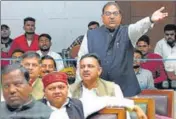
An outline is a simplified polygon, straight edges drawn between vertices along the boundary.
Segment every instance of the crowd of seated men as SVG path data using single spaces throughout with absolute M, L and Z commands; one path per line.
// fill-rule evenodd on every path
M 58 118 L 67 119 L 83 119 L 88 117 L 92 114 L 108 106 L 114 106 L 125 107 L 127 110 L 127 118 L 130 119 L 129 110 L 134 111 L 139 119 L 147 119 L 147 118 L 142 109 L 138 106 L 134 104 L 134 101 L 124 97 L 123 91 L 119 85 L 113 82 L 102 79 L 100 76 L 104 70 L 102 69 L 101 60 L 97 54 L 91 53 L 86 54 L 81 57 L 78 64 L 81 81 L 75 82 L 76 74 L 76 62 L 71 65 L 65 62 L 63 58 L 69 58 L 70 54 L 66 57 L 51 50 L 52 42 L 52 37 L 48 34 L 44 33 L 39 35 L 35 33 L 35 19 L 31 17 L 24 18 L 24 29 L 25 33 L 15 38 L 14 40 L 10 38 L 10 27 L 6 24 L 1 25 L 1 42 L 2 46 L 1 51 L 1 57 L 11 59 L 9 60 L 1 60 L 2 77 L 1 82 L 1 93 L 2 115 L 0 115 L 1 119 L 18 118 L 24 118 L 37 119 L 41 118 L 52 119 Z M 172 89 L 176 90 L 176 24 L 167 24 L 164 28 L 164 38 L 158 41 L 155 48 L 154 53 L 150 52 L 150 38 L 146 35 L 141 36 L 136 43 L 133 59 L 133 68 L 141 90 L 150 89 Z M 70 46 L 67 51 L 71 52 L 71 49 L 76 45 L 81 45 L 84 36 L 79 37 Z M 99 27 L 99 23 L 94 21 L 88 24 L 89 31 Z M 72 71 L 64 70 L 70 66 L 74 69 Z M 157 115 L 156 118 L 160 118 L 161 115 Z M 88 102 L 91 100 L 95 100 L 90 103 Z M 116 13 L 109 13 L 114 15 Z M 175 58 L 175 60 L 169 61 Z M 167 118 L 166 116 L 161 118 Z

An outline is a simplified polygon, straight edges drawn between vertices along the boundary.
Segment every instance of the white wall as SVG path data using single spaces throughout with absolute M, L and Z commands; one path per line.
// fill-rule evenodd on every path
M 102 24 L 101 19 L 101 12 L 103 5 L 107 2 L 105 1 L 1 1 L 1 24 L 6 24 L 10 26 L 11 30 L 11 37 L 14 38 L 18 36 L 23 33 L 24 33 L 23 28 L 23 19 L 26 17 L 30 16 L 35 18 L 36 20 L 36 33 L 40 34 L 43 33 L 48 33 L 51 35 L 53 44 L 52 46 L 52 50 L 59 52 L 64 48 L 67 48 L 73 41 L 75 39 L 80 35 L 85 33 L 87 29 L 87 25 L 90 21 L 94 20 L 100 22 L 98 23 Z

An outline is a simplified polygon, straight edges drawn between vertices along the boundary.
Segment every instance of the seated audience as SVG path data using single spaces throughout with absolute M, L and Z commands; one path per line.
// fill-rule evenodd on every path
M 155 47 L 154 52 L 158 54 L 164 58 L 164 59 L 173 54 L 176 53 L 176 25 L 174 24 L 167 24 L 166 26 L 165 24 L 164 31 L 164 38 L 163 38 L 157 42 L 156 46 Z
M 29 72 L 29 74 L 30 78 L 29 83 L 32 87 L 33 88 L 32 93 L 32 95 L 36 100 L 39 99 L 43 98 L 44 95 L 43 90 L 43 84 L 40 77 L 39 78 L 40 74 L 40 58 L 39 54 L 35 53 L 37 52 L 32 51 L 28 51 L 27 53 L 26 51 L 22 57 L 21 63 L 23 67 L 24 66 Z
M 57 71 L 56 64 L 55 60 L 50 56 L 48 55 L 46 55 L 42 57 L 41 60 L 41 74 L 40 74 L 42 78 L 44 75 L 45 75 L 54 71 Z
M 68 97 L 68 93 L 69 89 L 68 84 L 68 78 L 66 74 L 67 73 L 59 72 L 52 72 L 52 73 L 45 75 L 42 80 L 43 81 L 45 97 L 42 101 L 41 99 L 41 101 L 52 108 L 54 110 L 55 110 L 51 115 L 50 119 L 55 119 L 60 117 L 60 114 L 57 112 L 63 112 L 64 116 L 64 119 L 84 119 L 88 116 L 102 109 L 107 106 L 122 106 L 127 107 L 132 109 L 133 103 L 127 101 L 116 97 L 110 97 L 106 96 L 102 97 L 95 97 L 89 94 L 82 98 L 80 100 Z M 134 110 L 136 110 L 138 116 L 139 114 L 139 119 L 146 119 L 146 116 L 140 108 L 136 107 L 134 107 Z M 90 100 L 95 100 L 93 101 L 90 104 Z
M 164 31 L 164 38 L 158 41 L 156 45 L 155 50 L 154 52 L 161 55 L 164 59 L 166 64 L 165 65 L 165 70 L 167 71 L 168 77 L 169 78 L 165 83 L 164 85 L 166 85 L 165 87 L 169 88 L 170 89 L 175 89 L 176 87 L 176 81 L 172 80 L 174 78 L 175 80 L 174 72 L 170 71 L 172 72 L 169 71 L 171 67 L 172 71 L 174 66 L 174 65 L 170 67 L 170 66 L 168 67 L 167 63 L 171 64 L 168 62 L 173 62 L 171 63 L 172 65 L 174 61 L 169 60 L 170 58 L 174 58 L 176 53 L 176 25 L 174 24 L 167 24 L 166 26 L 165 24 Z
M 20 37 L 15 38 L 10 48 L 9 52 L 9 56 L 11 56 L 13 51 L 16 49 L 20 49 L 24 51 L 24 52 L 29 51 L 37 51 L 39 49 L 38 46 L 38 36 L 39 35 L 35 34 L 35 19 L 31 17 L 28 17 L 24 19 L 24 24 L 23 28 L 25 32 L 24 34 L 19 36 Z
M 39 50 L 37 52 L 40 56 L 41 57 L 47 55 L 48 55 L 54 58 L 55 61 L 57 66 L 57 70 L 59 71 L 63 69 L 64 67 L 63 60 L 62 62 L 62 58 L 59 53 L 54 52 L 50 49 L 52 45 L 51 38 L 52 37 L 48 34 L 42 34 L 40 35 L 38 41 L 39 39 Z
M 24 53 L 25 52 L 19 49 L 15 49 L 12 54 L 12 59 L 13 57 L 12 63 L 20 63 L 21 58 Z
M 150 71 L 146 69 L 141 68 L 140 63 L 143 55 L 141 54 L 143 53 L 138 50 L 135 50 L 134 53 L 134 57 L 133 68 L 134 70 L 139 83 L 141 90 L 148 89 L 155 89 L 154 85 L 154 81 L 151 71 Z
M 2 72 L 2 87 L 3 93 L 5 100 L 4 102 L 0 102 L 1 108 L 1 110 L 0 119 L 49 119 L 50 115 L 52 111 L 49 107 L 40 102 L 33 99 L 31 95 L 32 89 L 32 88 L 28 83 L 29 79 L 29 73 L 26 69 L 22 67 L 18 64 L 11 64 L 13 65 L 8 65 L 5 67 L 4 68 Z
M 163 81 L 167 80 L 167 76 L 165 71 L 164 66 L 162 59 L 162 57 L 160 55 L 153 53 L 150 52 L 150 47 L 151 49 L 150 42 L 150 38 L 146 35 L 142 35 L 144 36 L 140 37 L 136 44 L 137 48 L 137 49 L 141 51 L 143 55 L 143 59 L 147 59 L 140 62 L 142 63 L 140 64 L 141 68 L 143 68 L 151 71 L 153 76 L 154 82 L 155 87 L 159 89 L 162 89 L 163 88 L 162 83 L 163 85 Z
M 176 52 L 175 54 L 168 56 L 166 61 L 165 62 L 165 67 L 169 80 L 168 78 L 168 83 L 169 87 L 167 88 L 172 89 L 174 89 L 176 92 Z

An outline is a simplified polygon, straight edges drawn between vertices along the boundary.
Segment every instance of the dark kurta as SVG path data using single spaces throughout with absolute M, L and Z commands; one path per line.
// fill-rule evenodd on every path
M 0 107 L 1 105 L 0 112 L 1 112 L 0 115 L 0 119 L 49 119 L 50 115 L 52 111 L 49 107 L 38 101 L 33 100 L 33 101 L 28 104 L 23 106 L 20 108 L 16 109 L 12 108 L 7 105 L 6 104 L 5 102 L 1 102 L 0 105 L 1 103 Z

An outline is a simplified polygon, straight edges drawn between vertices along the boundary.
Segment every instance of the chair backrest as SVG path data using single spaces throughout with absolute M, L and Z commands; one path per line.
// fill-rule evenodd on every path
M 71 58 L 73 58 L 73 59 L 77 57 L 78 56 L 79 48 L 80 50 L 80 45 L 76 45 L 71 49 L 70 54 Z
M 87 118 L 88 119 L 126 119 L 126 112 L 125 108 L 115 107 L 107 108 L 109 107 L 105 108 L 99 111 L 99 112 L 92 115 Z M 155 119 L 155 103 L 154 99 L 150 98 L 132 98 L 133 101 L 134 99 L 135 104 L 141 107 L 146 114 L 148 118 L 149 119 Z M 130 115 L 131 119 L 137 119 L 137 116 L 135 112 L 131 112 Z
M 140 97 L 136 98 L 131 98 L 134 100 L 135 104 L 139 106 L 145 113 L 147 115 L 148 119 L 155 119 L 155 100 L 151 98 L 143 98 Z M 136 119 L 137 117 L 136 113 L 132 112 L 130 114 L 131 119 Z
M 87 118 L 88 119 L 126 119 L 126 112 L 124 108 L 114 107 L 112 107 L 110 108 L 107 107 L 103 109 L 99 111 L 99 112 L 92 115 Z
M 146 97 L 153 98 L 155 101 L 155 106 L 156 114 L 158 114 L 164 116 L 171 117 L 172 119 L 174 110 L 173 106 L 174 104 L 174 91 L 172 90 L 157 90 L 151 89 L 153 90 L 143 90 L 139 96 L 142 97 Z

